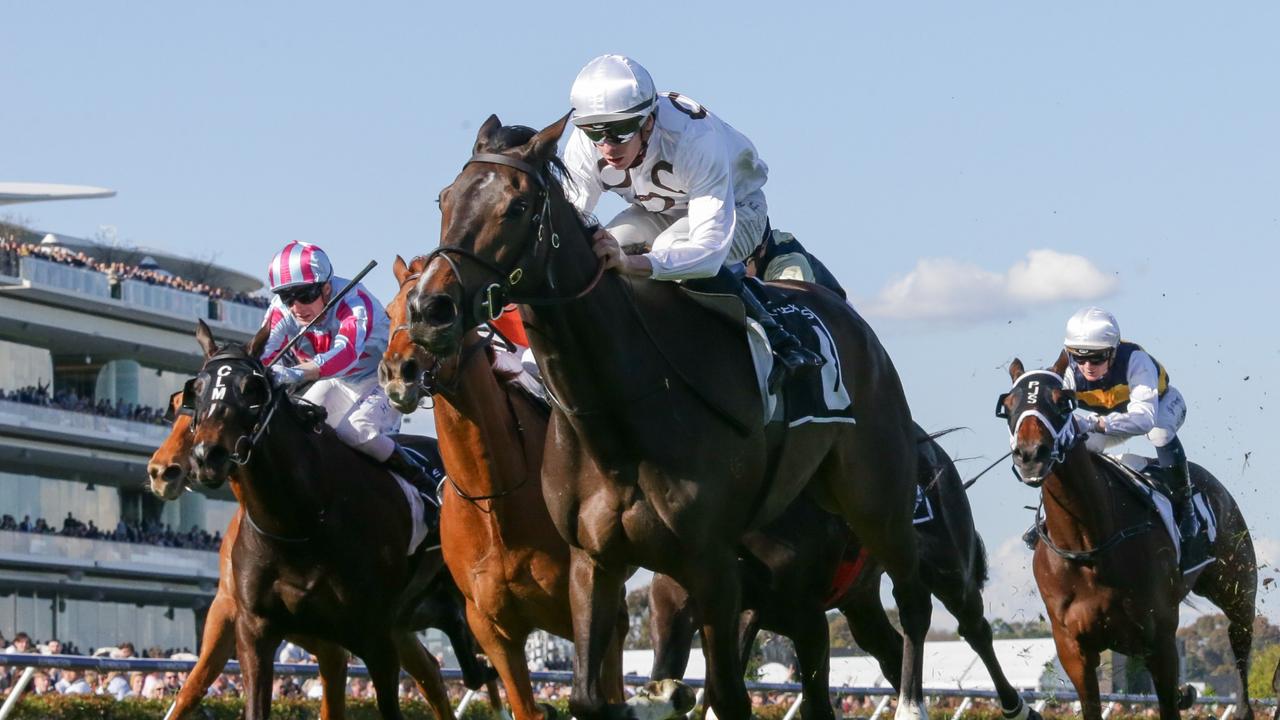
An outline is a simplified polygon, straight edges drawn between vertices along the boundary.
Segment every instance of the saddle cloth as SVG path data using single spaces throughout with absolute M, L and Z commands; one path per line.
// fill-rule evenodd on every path
M 1159 483 L 1155 482 L 1144 472 L 1156 462 L 1152 458 L 1126 453 L 1118 456 L 1099 452 L 1099 457 L 1109 462 L 1121 472 L 1138 494 L 1147 497 L 1161 519 L 1162 525 L 1175 547 L 1175 561 L 1181 562 L 1181 539 L 1171 500 L 1165 494 Z M 1201 491 L 1197 489 L 1192 496 L 1192 505 L 1200 521 L 1201 532 L 1206 534 L 1210 544 L 1215 541 L 1217 532 L 1216 516 Z M 1211 562 L 1214 558 L 1210 557 L 1183 573 L 1189 573 Z
M 835 422 L 854 423 L 852 400 L 843 378 L 838 352 L 831 334 L 815 313 L 793 301 L 789 289 L 763 285 L 767 299 L 766 307 L 774 317 L 808 349 L 823 356 L 828 362 L 817 372 L 803 372 L 787 380 L 778 396 L 768 392 L 768 378 L 774 362 L 773 353 L 764 330 L 757 321 L 745 317 L 745 327 L 765 422 L 786 422 L 792 427 L 810 422 Z M 693 291 L 682 287 L 681 291 L 705 307 L 713 310 L 740 328 L 744 325 L 744 315 L 741 301 L 734 296 Z
M 413 555 L 426 538 L 429 530 L 426 518 L 425 500 L 422 494 L 411 484 L 398 474 L 392 473 L 404 494 L 409 505 L 411 518 L 412 528 L 409 545 L 406 550 L 406 555 Z

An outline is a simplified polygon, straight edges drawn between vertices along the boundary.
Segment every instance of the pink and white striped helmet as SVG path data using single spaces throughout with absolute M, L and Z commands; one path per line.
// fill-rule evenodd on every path
M 324 251 L 316 245 L 295 240 L 286 245 L 273 259 L 268 269 L 268 285 L 273 294 L 292 287 L 321 283 L 329 280 L 332 274 L 332 265 Z

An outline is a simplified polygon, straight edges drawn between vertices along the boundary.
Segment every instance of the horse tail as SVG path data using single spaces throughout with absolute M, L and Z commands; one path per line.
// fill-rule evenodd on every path
M 955 426 L 946 429 L 925 434 L 923 437 L 918 438 L 918 443 L 924 444 L 922 443 L 933 441 L 944 436 L 960 430 L 968 430 L 969 428 L 962 426 Z

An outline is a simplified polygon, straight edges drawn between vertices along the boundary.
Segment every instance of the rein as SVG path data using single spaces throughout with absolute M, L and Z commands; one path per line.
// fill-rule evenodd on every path
M 1036 511 L 1035 526 L 1039 539 L 1055 554 L 1067 560 L 1084 564 L 1091 564 L 1098 555 L 1129 539 L 1136 537 L 1153 529 L 1154 525 L 1150 520 L 1128 527 L 1114 534 L 1101 544 L 1093 548 L 1085 550 L 1068 550 L 1053 543 L 1049 538 L 1043 514 L 1043 495 Z

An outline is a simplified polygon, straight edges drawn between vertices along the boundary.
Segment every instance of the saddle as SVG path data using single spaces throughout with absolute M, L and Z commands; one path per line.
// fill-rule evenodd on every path
M 698 292 L 681 286 L 681 292 L 728 323 L 739 332 L 745 332 L 765 422 L 784 422 L 790 427 L 812 422 L 854 422 L 851 397 L 844 381 L 834 338 L 818 316 L 802 303 L 793 289 L 747 280 L 752 283 L 751 291 L 759 298 L 771 315 L 807 349 L 824 357 L 828 362 L 816 372 L 799 373 L 789 378 L 778 395 L 769 393 L 767 382 L 774 358 L 765 333 L 759 324 L 745 317 L 740 300 L 730 295 Z M 706 363 L 701 344 L 688 344 L 694 356 L 693 362 Z M 723 386 L 723 374 L 717 373 L 710 382 Z
M 1165 484 L 1159 473 L 1159 467 L 1155 459 L 1128 453 L 1117 456 L 1104 453 L 1095 454 L 1116 469 L 1130 482 L 1124 484 L 1146 500 L 1161 518 L 1161 522 L 1175 546 L 1179 563 L 1188 539 L 1181 536 L 1173 510 L 1173 503 Z M 1192 508 L 1199 520 L 1199 536 L 1205 542 L 1189 544 L 1207 548 L 1211 547 L 1216 538 L 1217 526 L 1216 516 L 1204 496 L 1203 490 L 1196 485 L 1191 500 Z M 1192 558 L 1185 565 L 1184 574 L 1197 570 L 1215 559 L 1206 549 L 1201 558 Z

